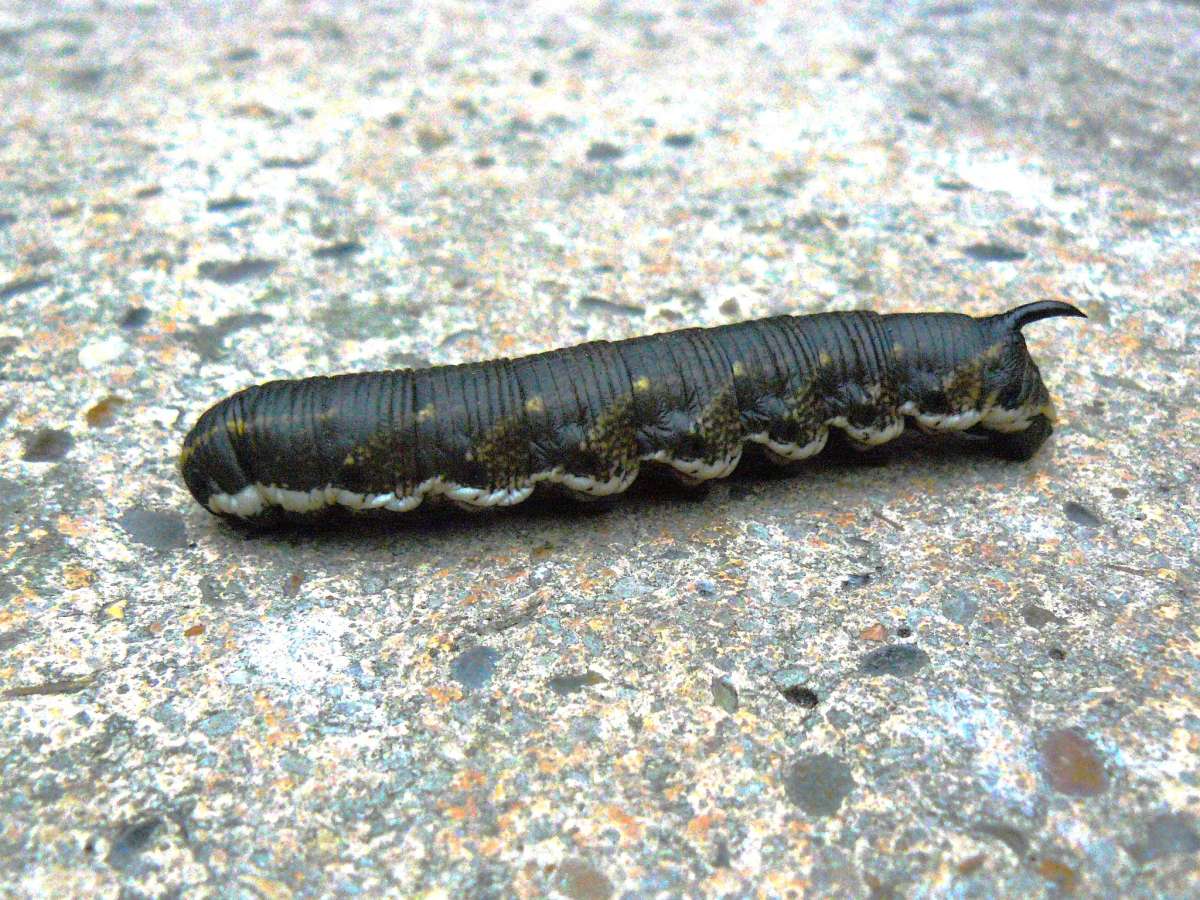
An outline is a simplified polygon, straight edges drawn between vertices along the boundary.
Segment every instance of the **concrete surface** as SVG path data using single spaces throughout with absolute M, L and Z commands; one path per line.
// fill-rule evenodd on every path
M 495 4 L 426 2 L 314 4 L 6 3 L 0 10 L 0 726 L 3 893 L 30 896 L 378 894 L 626 896 L 1194 896 L 1200 889 L 1200 701 L 1197 697 L 1200 323 L 1200 9 L 1195 2 Z M 226 527 L 191 502 L 173 469 L 180 437 L 201 410 L 234 388 L 271 377 L 460 360 L 781 312 L 852 308 L 991 312 L 1037 296 L 1072 299 L 1092 317 L 1037 324 L 1029 337 L 1062 411 L 1059 432 L 1029 465 L 918 441 L 883 465 L 822 460 L 790 478 L 734 477 L 700 503 L 644 492 L 606 515 L 556 510 L 254 536 Z

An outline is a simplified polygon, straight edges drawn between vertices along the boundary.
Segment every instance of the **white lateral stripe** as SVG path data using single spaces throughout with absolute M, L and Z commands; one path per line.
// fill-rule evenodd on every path
M 566 472 L 559 467 L 532 475 L 522 483 L 494 490 L 457 484 L 435 476 L 405 492 L 398 490 L 382 493 L 357 493 L 330 484 L 306 491 L 253 483 L 234 493 L 213 493 L 207 504 L 212 512 L 251 519 L 268 507 L 278 507 L 289 512 L 306 513 L 334 505 L 356 510 L 381 509 L 402 513 L 419 507 L 427 496 L 442 495 L 460 505 L 475 508 L 512 506 L 527 500 L 539 482 L 555 483 L 590 497 L 604 497 L 624 492 L 638 478 L 637 464 L 606 479 Z M 745 440 L 765 446 L 773 455 L 784 461 L 799 461 L 818 454 L 826 445 L 829 427 L 839 427 L 855 440 L 871 446 L 885 443 L 899 436 L 905 428 L 904 416 L 912 417 L 924 431 L 962 431 L 981 423 L 994 431 L 1010 433 L 1027 429 L 1033 416 L 1045 411 L 1039 408 L 969 410 L 948 414 L 922 413 L 911 400 L 900 407 L 898 416 L 879 429 L 852 427 L 843 416 L 828 420 L 811 441 L 803 445 L 773 441 L 765 431 L 746 435 Z M 712 462 L 696 459 L 680 459 L 661 449 L 640 459 L 667 464 L 692 482 L 728 477 L 741 461 L 742 445 L 724 458 Z

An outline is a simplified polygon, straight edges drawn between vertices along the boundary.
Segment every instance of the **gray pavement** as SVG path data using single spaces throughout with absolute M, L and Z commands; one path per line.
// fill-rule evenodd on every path
M 546 896 L 1195 896 L 1200 890 L 1199 495 L 1200 457 L 1200 6 L 1193 2 L 425 3 L 3 3 L 0 22 L 0 892 L 16 896 Z M 256 535 L 229 528 L 192 502 L 174 470 L 180 439 L 201 411 L 231 390 L 275 377 L 459 361 L 785 312 L 959 310 L 983 315 L 1038 297 L 1071 300 L 1091 318 L 1038 323 L 1027 334 L 1059 407 L 1059 430 L 1034 461 L 1017 465 L 939 442 L 908 441 L 884 462 L 820 459 L 788 478 L 739 473 L 698 502 L 644 490 L 606 514 L 556 508 Z

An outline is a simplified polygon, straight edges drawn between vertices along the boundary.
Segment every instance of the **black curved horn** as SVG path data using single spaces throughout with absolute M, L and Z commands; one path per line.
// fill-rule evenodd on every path
M 1018 330 L 1031 323 L 1052 317 L 1059 316 L 1087 317 L 1085 313 L 1076 307 L 1068 303 L 1054 300 L 1043 300 L 1022 305 L 1005 313 L 1000 316 L 1005 325 L 1013 329 Z

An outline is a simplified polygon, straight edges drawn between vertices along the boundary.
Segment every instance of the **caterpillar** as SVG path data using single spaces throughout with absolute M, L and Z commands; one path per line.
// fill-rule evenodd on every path
M 406 512 L 437 495 L 470 509 L 520 504 L 540 485 L 557 485 L 580 499 L 614 496 L 628 489 L 646 463 L 658 464 L 689 485 L 727 476 L 738 466 L 745 444 L 758 444 L 771 460 L 785 465 L 820 453 L 832 427 L 857 446 L 878 446 L 900 435 L 909 420 L 925 431 L 984 434 L 1004 458 L 1026 461 L 1052 432 L 1053 404 L 1020 332 L 1025 325 L 1053 316 L 1085 316 L 1078 308 L 1060 301 L 1037 301 L 988 318 L 952 313 L 880 314 L 858 311 L 774 317 L 715 327 L 686 329 L 613 342 L 599 341 L 519 358 L 443 366 L 274 381 L 239 391 L 206 410 L 185 438 L 179 458 L 180 473 L 194 498 L 215 515 L 250 520 L 272 513 L 312 514 L 328 507 Z

